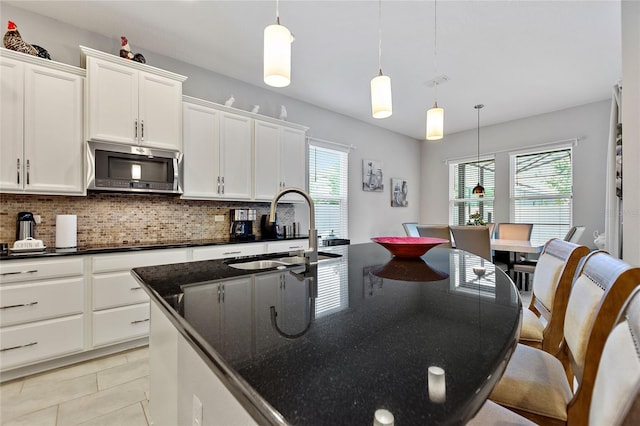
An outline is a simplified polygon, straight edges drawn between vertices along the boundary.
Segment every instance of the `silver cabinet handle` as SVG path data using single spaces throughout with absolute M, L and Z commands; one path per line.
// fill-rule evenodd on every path
M 222 176 L 222 181 L 221 179 L 222 187 L 222 193 L 223 195 L 225 191 L 224 186 L 225 183 L 224 176 Z
M 2 306 L 1 305 L 0 310 L 14 308 L 20 307 L 24 307 L 36 305 L 39 303 L 36 301 L 32 302 L 28 302 L 30 303 L 12 305 Z
M 17 161 L 17 184 L 20 184 L 20 158 L 18 158 Z
M 35 341 L 37 342 L 33 342 L 23 345 L 16 346 L 12 347 L 4 348 L 0 349 L 0 352 L 3 352 L 11 350 L 23 348 L 36 345 L 39 342 Z
M 219 304 L 221 300 L 221 287 L 222 286 L 218 285 L 217 294 L 217 300 Z
M 217 193 L 220 194 L 220 176 L 218 176 L 217 179 Z
M 2 273 L 0 274 L 1 276 L 14 275 L 25 274 L 32 273 L 36 273 L 39 271 L 37 270 L 26 270 L 24 271 L 19 271 Z
M 240 251 L 232 251 L 228 252 L 223 252 L 223 255 L 240 254 L 243 252 Z
M 141 141 L 144 141 L 144 120 L 141 120 Z
M 30 161 L 31 160 L 27 159 L 26 164 L 26 184 L 29 185 L 30 183 Z
M 221 285 L 222 289 L 222 301 L 224 304 L 225 296 L 225 286 L 223 285 Z
M 150 321 L 150 319 L 148 318 L 146 319 L 140 320 L 136 320 L 131 322 L 132 326 L 134 324 L 142 323 Z
M 136 119 L 134 122 L 134 139 L 136 139 L 137 141 L 138 135 L 138 123 Z

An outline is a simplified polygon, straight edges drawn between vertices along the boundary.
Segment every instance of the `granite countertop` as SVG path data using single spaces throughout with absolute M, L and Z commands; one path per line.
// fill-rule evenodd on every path
M 490 262 L 460 250 L 434 248 L 419 259 L 402 260 L 394 258 L 375 243 L 328 248 L 342 257 L 322 262 L 305 272 L 304 267 L 254 272 L 232 268 L 222 259 L 133 269 L 133 274 L 186 340 L 204 351 L 203 360 L 214 371 L 221 368 L 236 379 L 224 383 L 259 424 L 281 424 L 281 417 L 290 424 L 372 424 L 375 410 L 382 408 L 393 412 L 396 425 L 431 424 L 463 424 L 477 412 L 501 375 L 517 341 L 522 307 L 517 290 L 510 279 Z M 237 323 L 225 324 L 212 308 L 216 303 L 218 283 L 250 287 L 245 296 L 231 301 L 234 313 L 245 312 L 251 325 L 244 333 Z M 434 366 L 444 369 L 446 387 L 430 387 L 428 368 Z M 220 343 L 218 331 L 233 327 L 233 336 Z M 484 266 L 484 274 L 474 273 L 474 266 Z M 253 277 L 249 280 L 235 279 L 242 276 Z
M 209 239 L 186 241 L 167 241 L 151 244 L 137 244 L 139 243 L 114 245 L 115 244 L 101 245 L 95 245 L 88 247 L 79 247 L 75 249 L 65 249 L 47 248 L 41 251 L 25 252 L 21 253 L 11 252 L 7 254 L 0 255 L 0 260 L 27 259 L 49 257 L 100 254 L 146 250 L 165 249 L 208 246 L 215 245 L 257 243 L 303 239 L 308 239 L 308 235 L 299 235 L 301 236 L 282 238 L 278 239 L 270 238 L 247 241 L 241 241 L 229 239 Z

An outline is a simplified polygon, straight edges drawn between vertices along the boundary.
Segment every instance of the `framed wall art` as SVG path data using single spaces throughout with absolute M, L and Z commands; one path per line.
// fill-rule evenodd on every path
M 391 207 L 408 207 L 408 185 L 406 180 L 402 178 L 391 178 Z
M 378 161 L 372 160 L 363 160 L 363 190 L 373 192 L 382 192 L 384 188 L 383 181 L 383 163 Z

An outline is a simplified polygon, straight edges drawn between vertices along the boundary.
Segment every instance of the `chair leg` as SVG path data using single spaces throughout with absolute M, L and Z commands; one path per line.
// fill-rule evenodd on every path
M 525 279 L 525 291 L 529 291 L 529 273 L 524 273 Z

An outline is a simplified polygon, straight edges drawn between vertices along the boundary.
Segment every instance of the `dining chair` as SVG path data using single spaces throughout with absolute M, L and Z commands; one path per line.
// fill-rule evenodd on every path
M 446 239 L 449 243 L 444 243 L 439 245 L 439 247 L 445 247 L 452 248 L 450 229 L 448 225 L 417 225 L 417 230 L 420 237 L 428 237 Z
M 495 238 L 498 239 L 530 241 L 533 227 L 533 224 L 527 223 L 497 223 L 495 229 Z M 510 273 L 517 260 L 512 259 L 512 252 L 496 251 L 494 253 L 494 261 L 501 263 L 505 263 L 507 266 L 507 272 Z M 516 253 L 513 255 L 518 259 L 518 254 Z
M 418 222 L 406 222 L 402 224 L 404 229 L 407 236 L 416 237 L 420 236 L 419 235 L 417 229 Z
M 571 290 L 567 306 L 563 330 L 564 338 L 561 345 L 561 349 L 556 358 L 548 352 L 518 343 L 502 377 L 489 395 L 491 400 L 539 424 L 550 425 L 586 424 L 592 399 L 593 387 L 605 342 L 627 298 L 640 283 L 640 268 L 634 267 L 602 251 L 596 251 L 587 255 L 578 268 Z M 578 386 L 573 388 L 574 378 Z
M 564 317 L 575 272 L 581 259 L 589 253 L 589 248 L 555 238 L 550 240 L 546 243 L 535 267 L 536 273 L 533 279 L 531 301 L 529 307 L 523 310 L 522 324 L 519 342 L 548 352 L 555 356 L 559 351 L 563 336 Z
M 492 260 L 489 232 L 489 228 L 486 226 L 478 226 L 469 225 L 465 226 L 449 226 L 457 249 L 461 249 L 479 256 L 490 261 Z
M 587 227 L 583 226 L 574 226 L 570 228 L 570 229 L 567 233 L 564 238 L 565 241 L 573 242 L 574 243 L 578 243 L 581 237 L 584 233 Z

